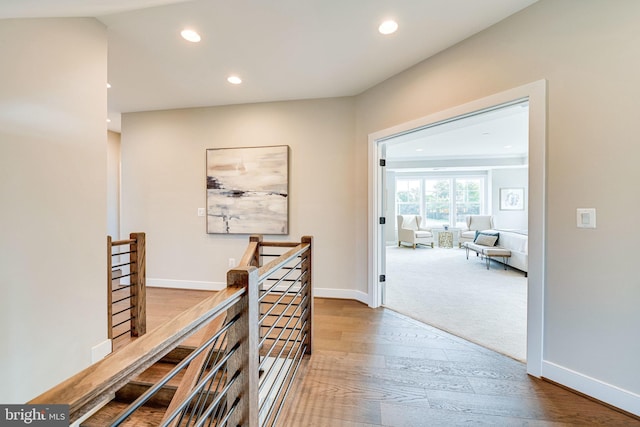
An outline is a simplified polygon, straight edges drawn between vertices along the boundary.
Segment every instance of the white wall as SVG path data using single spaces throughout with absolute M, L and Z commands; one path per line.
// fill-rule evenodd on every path
M 228 258 L 239 259 L 248 245 L 248 236 L 206 234 L 205 217 L 197 217 L 197 208 L 205 207 L 206 187 L 205 154 L 207 148 L 242 147 L 269 145 L 286 145 L 290 146 L 289 197 L 290 223 L 288 236 L 265 236 L 265 239 L 298 241 L 304 235 L 314 235 L 314 283 L 317 293 L 360 298 L 365 296 L 354 292 L 354 255 L 360 249 L 355 244 L 353 231 L 359 219 L 354 209 L 353 197 L 354 181 L 354 98 L 331 99 L 270 103 L 125 114 L 122 126 L 122 234 L 141 230 L 147 233 L 148 255 L 147 261 L 148 283 L 177 286 L 213 288 L 224 283 L 228 266 Z
M 120 174 L 121 144 L 121 138 L 120 134 L 112 131 L 108 131 L 107 146 L 107 234 L 111 236 L 114 240 L 120 239 Z
M 640 295 L 633 247 L 640 232 L 620 225 L 629 223 L 629 214 L 640 210 L 640 198 L 636 197 L 640 171 L 636 165 L 640 147 L 637 143 L 638 79 L 640 72 L 640 56 L 635 54 L 640 40 L 640 2 L 629 0 L 610 2 L 598 0 L 541 0 L 530 7 L 481 33 L 369 90 L 357 98 L 357 116 L 356 210 L 361 219 L 366 215 L 368 134 L 541 79 L 548 81 L 546 260 L 544 375 L 640 415 L 640 371 L 637 367 L 640 354 L 638 303 Z M 576 229 L 576 208 L 597 207 L 597 230 Z M 368 243 L 365 221 L 357 223 L 356 246 L 364 248 Z M 364 276 L 366 269 L 366 253 L 359 253 L 357 277 Z M 356 283 L 365 287 L 365 279 Z
M 528 168 L 509 168 L 505 169 L 495 169 L 491 171 L 491 211 L 494 218 L 494 224 L 496 228 L 503 229 L 513 229 L 524 230 L 528 229 Z M 524 210 L 515 210 L 511 211 L 507 210 L 500 210 L 500 189 L 505 188 L 523 188 L 525 200 Z
M 107 326 L 105 296 L 106 168 L 106 70 L 107 44 L 105 28 L 94 19 L 37 19 L 33 20 L 0 20 L 0 56 L 4 59 L 0 71 L 0 214 L 0 343 L 0 379 L 0 403 L 23 403 L 90 364 L 92 347 L 107 339 Z

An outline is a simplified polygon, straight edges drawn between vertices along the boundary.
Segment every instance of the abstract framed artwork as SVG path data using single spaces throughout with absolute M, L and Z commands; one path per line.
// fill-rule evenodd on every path
M 206 149 L 207 198 L 207 234 L 288 234 L 288 188 L 289 146 L 255 147 Z
M 500 188 L 500 210 L 524 210 L 524 188 Z

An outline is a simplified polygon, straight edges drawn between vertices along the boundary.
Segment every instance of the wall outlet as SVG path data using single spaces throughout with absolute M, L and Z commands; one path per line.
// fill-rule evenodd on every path
M 235 267 L 236 267 L 236 260 L 233 258 L 229 258 L 228 261 L 228 267 L 232 268 Z
M 200 217 L 204 217 L 206 212 L 205 209 L 206 208 L 198 208 L 197 211 L 197 216 Z

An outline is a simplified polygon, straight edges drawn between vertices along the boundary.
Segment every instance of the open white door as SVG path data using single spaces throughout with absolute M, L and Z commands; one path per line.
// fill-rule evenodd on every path
M 386 296 L 386 230 L 387 222 L 392 223 L 393 218 L 387 211 L 387 199 L 386 194 L 387 190 L 386 175 L 386 144 L 381 142 L 378 146 L 379 156 L 379 181 L 382 192 L 382 196 L 379 201 L 379 207 L 380 211 L 379 218 L 379 237 L 378 241 L 379 261 L 379 285 L 380 305 L 384 305 Z
M 370 199 L 369 219 L 370 241 L 368 249 L 370 263 L 369 278 L 369 307 L 376 308 L 383 304 L 385 292 L 386 259 L 385 232 L 386 223 L 392 219 L 386 217 L 386 203 L 384 195 L 386 190 L 386 165 L 385 156 L 386 148 L 383 142 L 372 139 L 369 145 L 369 161 L 377 166 L 369 168 L 369 193 Z

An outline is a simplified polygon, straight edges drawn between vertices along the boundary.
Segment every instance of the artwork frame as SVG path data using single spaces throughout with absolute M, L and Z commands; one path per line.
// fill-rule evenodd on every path
M 284 145 L 222 148 L 206 149 L 206 226 L 208 234 L 244 234 L 287 235 L 289 220 L 289 146 Z
M 524 188 L 520 187 L 521 188 L 500 188 L 500 210 L 513 211 L 524 210 L 525 206 L 524 193 L 525 193 Z

